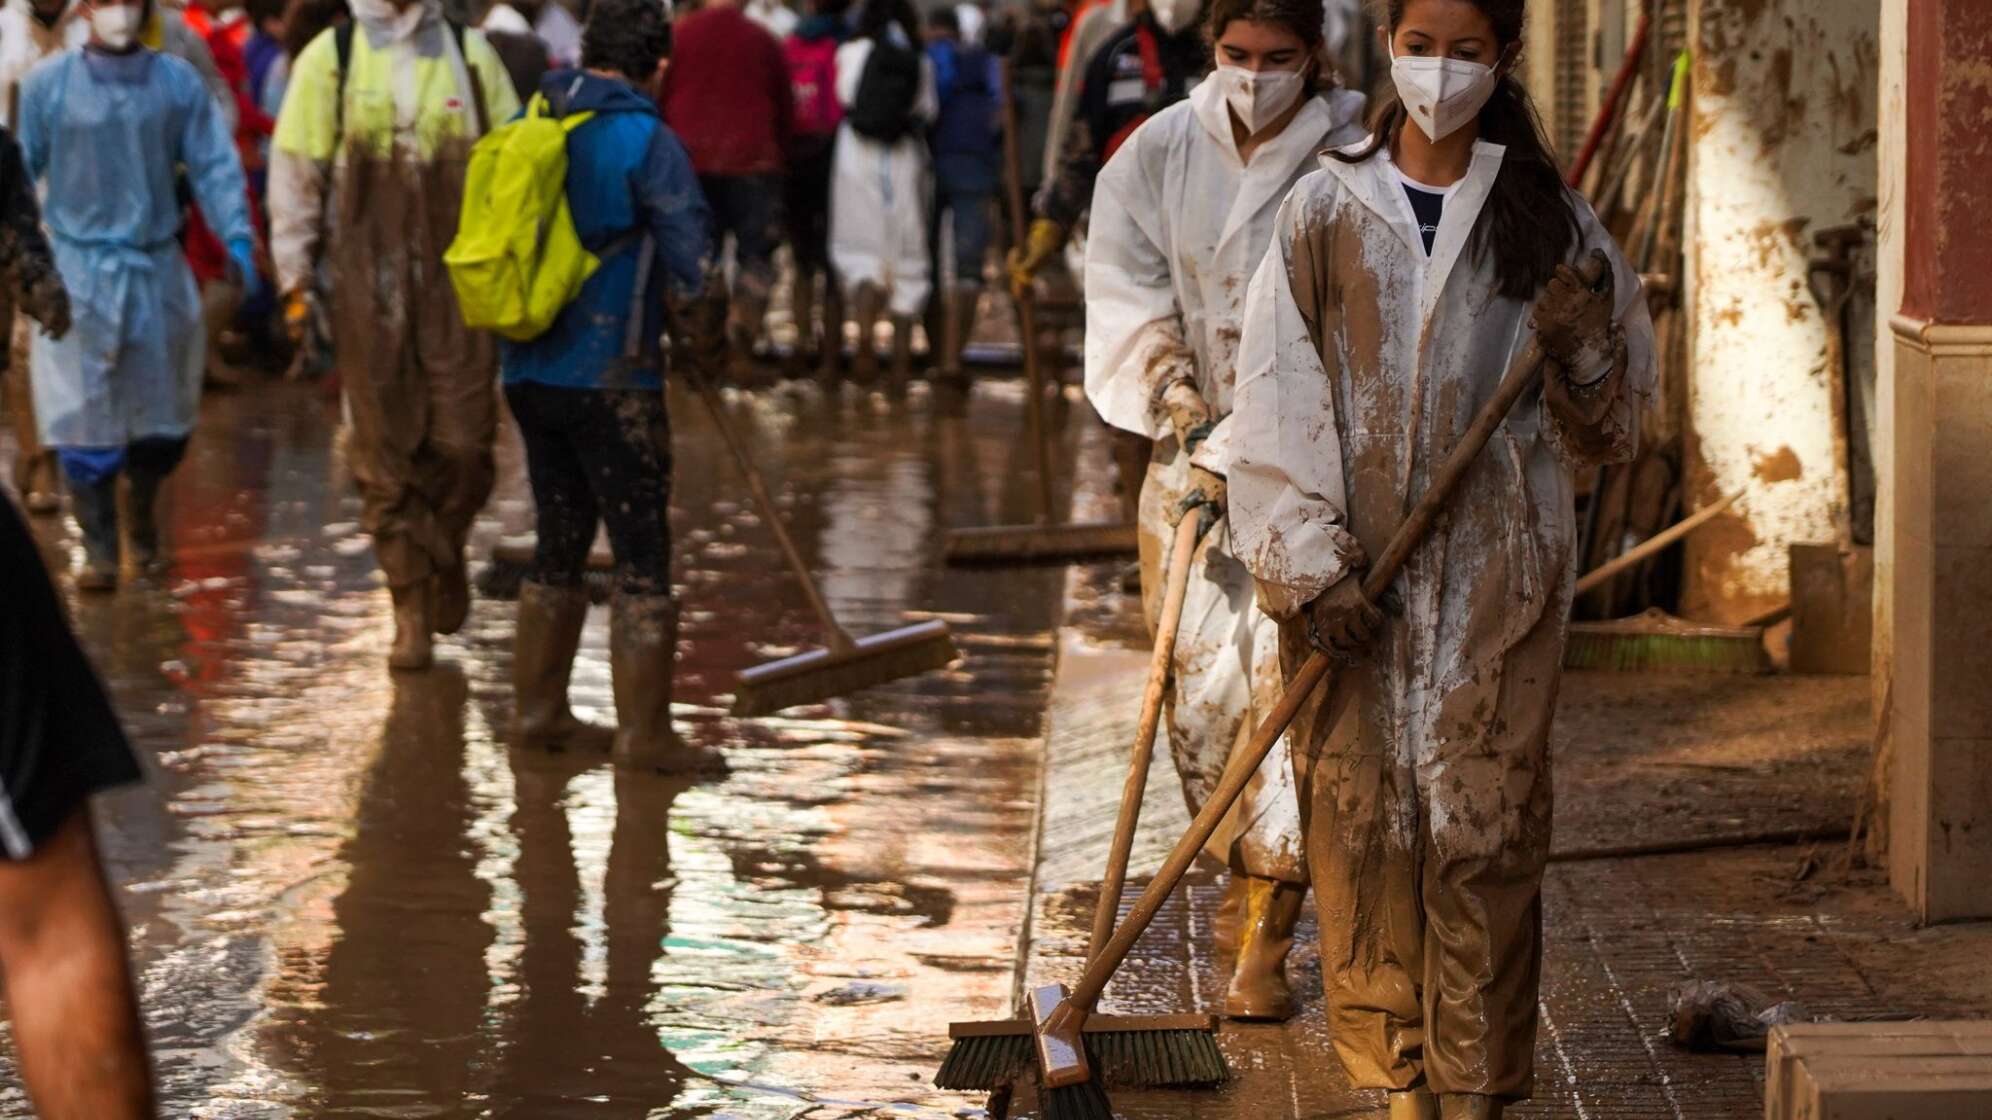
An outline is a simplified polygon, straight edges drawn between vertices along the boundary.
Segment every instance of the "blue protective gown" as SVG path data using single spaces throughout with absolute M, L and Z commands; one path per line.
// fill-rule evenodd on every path
M 208 224 L 224 242 L 253 237 L 239 158 L 221 115 L 195 69 L 181 59 L 146 50 L 118 56 L 77 48 L 51 59 L 31 72 L 21 85 L 19 134 L 29 173 L 44 186 L 43 213 L 60 273 L 72 298 L 74 327 L 62 341 L 35 332 L 30 368 L 41 438 L 52 448 L 119 448 L 142 438 L 185 438 L 194 426 L 206 344 L 196 286 L 176 238 L 184 219 L 175 191 L 176 168 L 183 166 Z

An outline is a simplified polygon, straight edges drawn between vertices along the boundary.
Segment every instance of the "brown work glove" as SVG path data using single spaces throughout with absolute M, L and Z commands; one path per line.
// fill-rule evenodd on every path
M 1318 649 L 1346 660 L 1354 657 L 1365 651 L 1381 633 L 1384 620 L 1383 611 L 1364 594 L 1359 573 L 1353 572 L 1328 588 L 1308 606 L 1307 632 L 1310 643 Z
M 1214 428 L 1215 418 L 1191 379 L 1184 377 L 1174 381 L 1165 388 L 1161 398 L 1161 403 L 1184 454 L 1193 454 Z M 1194 362 L 1193 358 L 1186 349 L 1181 356 L 1186 366 Z
M 68 293 L 58 273 L 50 270 L 28 285 L 22 294 L 22 308 L 31 318 L 40 323 L 45 334 L 52 339 L 61 339 L 71 330 L 72 316 Z
M 1007 259 L 1007 269 L 1011 291 L 1014 297 L 1021 300 L 1028 294 L 1038 271 L 1064 247 L 1068 232 L 1058 223 L 1045 217 L 1032 220 L 1024 245 L 1012 247 Z
M 1225 478 L 1199 466 L 1192 465 L 1190 469 L 1189 488 L 1181 499 L 1165 511 L 1166 520 L 1171 527 L 1178 525 L 1182 519 L 1196 510 L 1204 520 L 1199 533 L 1207 533 L 1214 523 L 1225 515 L 1227 506 L 1228 488 Z
M 1575 268 L 1560 263 L 1533 308 L 1531 323 L 1546 354 L 1576 377 L 1593 377 L 1611 355 L 1615 323 L 1614 279 L 1612 271 L 1601 250 L 1593 249 L 1590 254 L 1604 266 L 1597 286 L 1587 286 Z

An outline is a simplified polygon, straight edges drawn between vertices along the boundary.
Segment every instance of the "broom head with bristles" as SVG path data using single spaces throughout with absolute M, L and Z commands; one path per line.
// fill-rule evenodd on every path
M 1183 1088 L 1217 1086 L 1232 1076 L 1215 1039 L 1216 1017 L 1196 1014 L 1143 1016 L 1096 1015 L 1088 1016 L 1083 1038 L 1095 1081 L 1115 1086 Z M 1020 1084 L 1035 1077 L 1037 1055 L 1030 1019 L 951 1023 L 951 1049 L 933 1083 L 946 1090 L 989 1091 L 1003 1085 Z
M 887 682 L 945 667 L 959 658 L 946 621 L 932 620 L 857 639 L 846 649 L 815 649 L 737 673 L 732 714 L 739 717 L 754 717 L 847 694 Z
M 1768 672 L 1771 666 L 1763 641 L 1763 627 L 1751 626 L 1733 627 L 1682 620 L 1656 608 L 1626 619 L 1571 623 L 1563 661 L 1566 668 L 1631 671 L 1651 669 L 1682 670 L 1754 674 Z
M 1083 524 L 991 526 L 951 530 L 946 534 L 945 561 L 953 566 L 1009 566 L 1050 565 L 1093 560 L 1130 559 L 1138 554 L 1136 527 L 1130 523 L 1091 523 Z

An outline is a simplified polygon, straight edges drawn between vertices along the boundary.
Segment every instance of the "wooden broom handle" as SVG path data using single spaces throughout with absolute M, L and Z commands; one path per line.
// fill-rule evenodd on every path
M 755 501 L 772 530 L 785 557 L 802 586 L 810 604 L 825 632 L 827 646 L 832 650 L 841 652 L 855 647 L 853 641 L 839 624 L 820 591 L 807 565 L 791 538 L 758 469 L 753 465 L 728 418 L 716 391 L 701 371 L 690 377 L 707 407 L 726 445 L 746 478 Z
M 1177 526 L 1169 563 L 1168 576 L 1128 771 L 1122 794 L 1105 877 L 1096 909 L 1087 955 L 1089 960 L 1099 955 L 1114 930 L 1145 791 L 1166 688 L 1171 671 L 1172 657 L 1183 611 L 1190 568 L 1199 539 L 1200 511 L 1190 510 Z
M 1314 652 L 1290 681 L 1270 716 L 1258 726 L 1245 750 L 1233 754 L 1219 783 L 1163 865 L 1101 952 L 1093 957 L 1075 989 L 1043 1027 L 1047 1034 L 1083 1026 L 1084 1016 L 1243 791 L 1308 698 L 1328 675 L 1332 663 L 1326 653 Z M 1544 356 L 1539 342 L 1534 338 L 1511 363 L 1502 382 L 1437 471 L 1430 484 L 1361 581 L 1364 594 L 1373 601 L 1383 596 L 1477 457 L 1518 400 L 1539 383 Z M 1602 277 L 1602 256 L 1586 254 L 1577 268 L 1582 279 L 1594 284 Z
M 1053 519 L 1054 495 L 1050 452 L 1043 414 L 1044 377 L 1039 360 L 1034 314 L 1034 295 L 1028 288 L 1016 297 L 1022 351 L 1029 388 L 1027 412 L 1037 463 L 1039 499 L 1038 524 L 1050 524 Z M 1007 58 L 1002 65 L 1003 88 L 1000 100 L 1004 150 L 1006 187 L 1011 218 L 1012 243 L 1019 251 L 1025 247 L 1028 235 L 1021 181 L 1021 161 L 1010 65 Z

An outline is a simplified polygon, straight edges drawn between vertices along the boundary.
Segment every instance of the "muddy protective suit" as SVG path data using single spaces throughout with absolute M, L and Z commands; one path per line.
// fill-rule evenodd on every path
M 478 30 L 456 32 L 442 20 L 439 0 L 425 0 L 399 13 L 380 0 L 357 3 L 348 74 L 341 83 L 335 31 L 322 33 L 297 57 L 273 142 L 269 195 L 273 257 L 285 292 L 310 289 L 321 244 L 330 263 L 336 359 L 352 429 L 349 454 L 365 500 L 364 519 L 390 587 L 402 588 L 462 567 L 466 534 L 495 482 L 492 448 L 497 418 L 494 341 L 464 326 L 441 258 L 456 231 L 469 150 L 482 131 L 517 114 L 519 101 L 501 61 Z
M 1394 586 L 1404 604 L 1358 667 L 1340 671 L 1290 733 L 1305 794 L 1308 858 L 1318 905 L 1331 1037 L 1357 1087 L 1431 1090 L 1514 1099 L 1530 1094 L 1540 965 L 1540 879 L 1550 844 L 1551 794 L 1548 743 L 1573 581 L 1574 469 L 1634 454 L 1639 406 L 1654 384 L 1652 330 L 1638 279 L 1582 201 L 1571 194 L 1586 245 L 1603 249 L 1614 266 L 1617 320 L 1626 338 L 1619 395 L 1595 430 L 1567 432 L 1534 395 L 1523 400 L 1484 450 Z M 1280 620 L 1289 673 L 1306 654 L 1305 604 L 1379 553 L 1530 335 L 1528 303 L 1498 295 L 1492 266 L 1467 244 L 1503 160 L 1504 148 L 1482 141 L 1446 204 L 1430 258 L 1387 153 L 1352 166 L 1329 157 L 1289 197 L 1247 303 L 1234 412 L 1213 442 L 1225 451 L 1236 553 L 1257 578 L 1261 605 Z M 1573 452 L 1580 443 L 1605 451 L 1587 461 Z
M 874 285 L 886 291 L 891 314 L 905 319 L 919 315 L 926 307 L 933 283 L 926 236 L 932 204 L 932 173 L 924 126 L 938 117 L 938 102 L 932 61 L 921 51 L 919 93 L 910 114 L 918 126 L 891 145 L 856 133 L 848 121 L 840 125 L 833 160 L 830 206 L 830 257 L 838 278 L 856 299 L 859 285 Z M 870 39 L 855 39 L 841 45 L 836 52 L 837 98 L 847 110 L 853 105 L 874 45 Z M 895 24 L 891 33 L 904 37 Z
M 1207 81 L 1142 125 L 1107 162 L 1095 189 L 1086 264 L 1085 382 L 1089 398 L 1107 424 L 1157 440 L 1141 495 L 1138 521 L 1145 611 L 1152 629 L 1158 618 L 1171 532 L 1167 514 L 1182 497 L 1190 469 L 1159 398 L 1171 382 L 1188 375 L 1215 416 L 1229 411 L 1244 297 L 1250 277 L 1266 250 L 1278 204 L 1324 144 L 1347 142 L 1360 134 L 1361 95 L 1343 92 L 1308 100 L 1284 130 L 1240 164 L 1221 89 Z M 1251 575 L 1232 555 L 1229 527 L 1221 520 L 1199 545 L 1187 590 L 1166 711 L 1171 746 L 1191 812 L 1200 808 L 1237 744 L 1280 695 L 1275 625 L 1254 607 Z M 1240 872 L 1304 885 L 1306 877 L 1291 767 L 1283 750 L 1273 753 L 1207 850 Z

